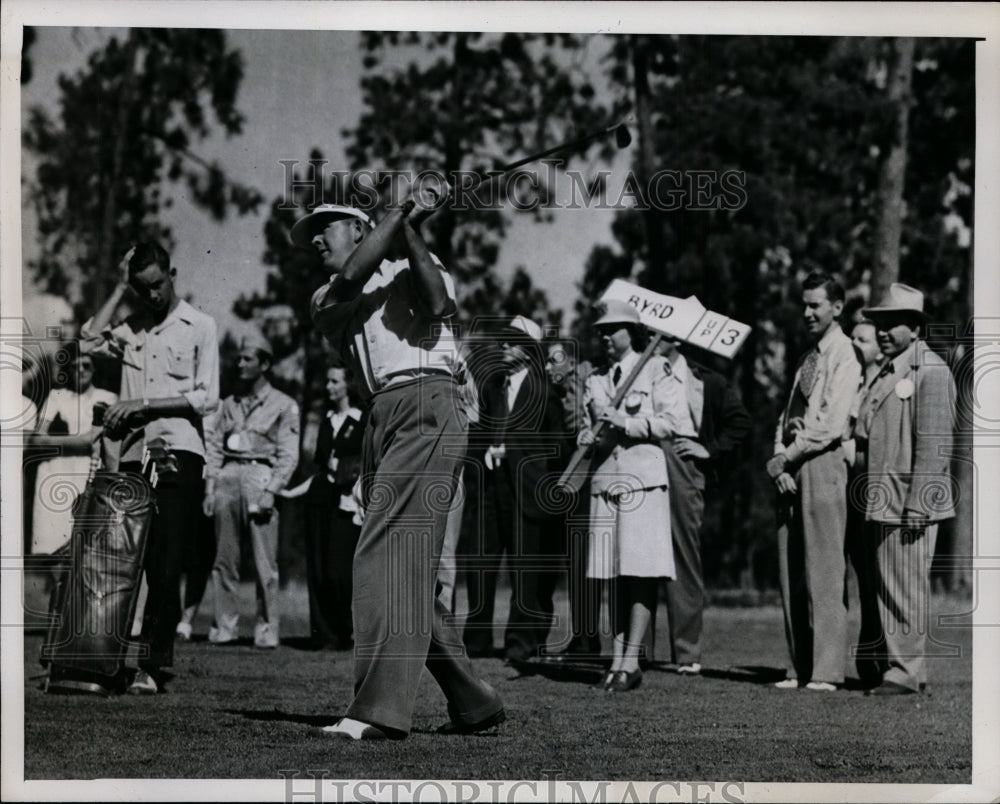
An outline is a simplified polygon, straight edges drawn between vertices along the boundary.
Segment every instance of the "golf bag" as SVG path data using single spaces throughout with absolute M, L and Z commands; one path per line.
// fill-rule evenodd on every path
M 143 474 L 110 471 L 105 468 L 93 473 L 75 507 L 71 538 L 65 564 L 59 573 L 50 609 L 52 616 L 39 660 L 50 669 L 45 692 L 109 694 L 123 687 L 125 664 L 137 602 L 147 541 L 155 510 L 154 481 Z M 105 438 L 102 442 L 106 454 L 110 445 Z

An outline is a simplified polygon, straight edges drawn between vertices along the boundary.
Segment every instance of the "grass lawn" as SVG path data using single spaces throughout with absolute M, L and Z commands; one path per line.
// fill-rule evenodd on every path
M 351 699 L 352 654 L 307 651 L 304 647 L 308 626 L 303 589 L 289 587 L 281 648 L 261 653 L 246 643 L 233 647 L 213 647 L 203 639 L 210 619 L 210 599 L 196 622 L 197 641 L 177 645 L 174 678 L 166 694 L 150 698 L 119 696 L 108 699 L 46 695 L 40 690 L 39 633 L 25 637 L 25 779 L 157 778 L 281 778 L 281 770 L 325 769 L 329 778 L 543 779 L 558 773 L 563 780 L 652 780 L 671 779 L 803 782 L 970 783 L 971 771 L 971 627 L 934 627 L 935 640 L 957 646 L 959 655 L 929 661 L 930 695 L 877 698 L 849 689 L 835 693 L 775 690 L 771 682 L 782 677 L 785 649 L 780 609 L 772 605 L 757 608 L 711 607 L 706 610 L 703 676 L 692 678 L 650 669 L 638 691 L 613 696 L 593 689 L 580 674 L 559 679 L 536 673 L 520 674 L 497 659 L 475 660 L 477 671 L 503 694 L 509 719 L 496 736 L 448 737 L 432 733 L 446 718 L 444 697 L 425 671 L 415 711 L 413 733 L 406 741 L 356 744 L 327 739 L 315 727 L 333 723 Z M 969 601 L 935 596 L 934 615 L 967 612 Z M 666 616 L 662 606 L 657 622 L 659 654 L 666 646 Z M 245 631 L 251 629 L 252 587 L 244 587 Z M 556 611 L 566 611 L 564 595 Z M 506 600 L 497 615 L 505 617 Z

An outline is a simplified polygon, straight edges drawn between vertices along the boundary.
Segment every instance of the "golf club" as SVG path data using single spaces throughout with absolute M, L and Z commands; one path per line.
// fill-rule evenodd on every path
M 631 115 L 622 121 L 610 126 L 533 154 L 528 155 L 516 161 L 503 166 L 487 175 L 481 175 L 478 181 L 470 186 L 462 186 L 462 192 L 470 192 L 487 182 L 503 176 L 512 171 L 525 165 L 556 153 L 575 149 L 581 146 L 606 137 L 613 136 L 617 147 L 621 149 L 628 147 L 632 141 L 632 137 L 628 125 L 634 119 Z

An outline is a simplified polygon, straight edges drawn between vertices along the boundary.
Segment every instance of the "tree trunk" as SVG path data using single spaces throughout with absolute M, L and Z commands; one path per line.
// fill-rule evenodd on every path
M 975 404 L 973 382 L 974 372 L 967 369 L 956 374 L 958 389 L 958 408 L 956 441 L 964 446 L 967 451 L 965 460 L 961 456 L 954 462 L 955 476 L 960 492 L 954 525 L 953 555 L 972 557 L 975 553 L 974 530 L 975 526 L 974 517 L 975 509 L 973 496 L 976 492 L 972 450 L 974 435 L 972 423 Z M 972 566 L 959 566 L 956 561 L 951 578 L 951 589 L 966 591 L 972 588 Z M 969 271 L 966 283 L 967 309 L 975 318 L 974 242 L 970 247 Z M 964 347 L 965 366 L 973 366 L 975 357 L 974 346 Z M 974 334 L 971 328 L 966 334 L 970 336 Z
M 649 182 L 655 171 L 655 156 L 650 117 L 650 94 L 648 82 L 647 51 L 650 43 L 646 37 L 637 35 L 632 37 L 632 53 L 639 154 L 637 169 L 637 178 L 641 187 L 642 197 L 648 207 L 643 213 L 647 245 L 647 269 L 646 273 L 651 290 L 662 293 L 668 292 L 668 279 L 666 270 L 662 231 L 659 218 L 661 214 L 649 204 L 648 191 Z
M 957 591 L 971 588 L 972 574 L 969 562 L 975 551 L 973 534 L 974 524 L 974 508 L 975 478 L 973 454 L 973 434 L 971 425 L 975 404 L 972 384 L 974 352 L 971 346 L 960 345 L 954 355 L 953 370 L 957 383 L 955 446 L 951 465 L 953 478 L 958 489 L 954 519 L 947 524 L 950 538 L 936 551 L 944 566 L 944 582 L 948 589 Z
M 958 344 L 952 356 L 951 367 L 957 388 L 956 411 L 955 446 L 952 462 L 952 474 L 959 493 L 956 503 L 955 518 L 947 524 L 948 539 L 945 545 L 939 540 L 938 556 L 943 566 L 943 581 L 949 590 L 965 592 L 972 588 L 971 558 L 977 553 L 974 539 L 976 479 L 974 468 L 973 444 L 974 440 L 973 421 L 976 407 L 974 381 L 975 346 L 968 343 Z M 966 287 L 966 303 L 968 311 L 974 311 L 974 263 L 971 256 L 974 252 L 970 246 L 970 259 Z M 962 335 L 969 338 L 974 334 L 971 328 Z
M 890 139 L 882 153 L 877 194 L 877 212 L 871 284 L 871 304 L 881 303 L 892 283 L 898 281 L 904 183 L 907 157 L 909 108 L 911 101 L 911 88 L 914 48 L 914 38 L 903 37 L 892 40 L 892 54 L 887 87 L 887 101 L 892 110 L 893 119 Z

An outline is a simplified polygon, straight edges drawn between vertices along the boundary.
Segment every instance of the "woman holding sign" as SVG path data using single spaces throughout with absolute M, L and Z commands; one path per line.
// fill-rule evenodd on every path
M 648 357 L 616 407 L 612 405 L 613 398 L 643 359 L 637 349 L 646 336 L 635 307 L 621 301 L 607 301 L 604 315 L 595 323 L 607 352 L 608 366 L 588 379 L 587 392 L 588 423 L 578 437 L 579 445 L 595 444 L 593 463 L 595 468 L 591 481 L 591 531 L 587 575 L 592 578 L 612 580 L 611 617 L 614 633 L 612 664 L 602 683 L 603 690 L 623 693 L 641 684 L 640 652 L 656 601 L 658 579 L 675 577 L 670 525 L 667 469 L 660 441 L 673 436 L 697 437 L 681 386 L 672 379 L 669 362 L 658 356 Z M 599 421 L 603 423 L 597 439 L 593 429 Z

